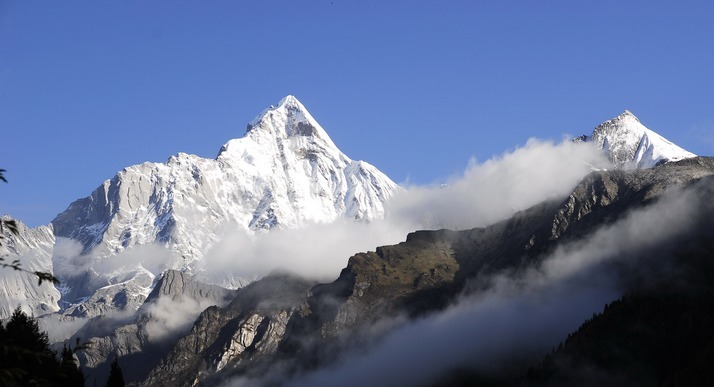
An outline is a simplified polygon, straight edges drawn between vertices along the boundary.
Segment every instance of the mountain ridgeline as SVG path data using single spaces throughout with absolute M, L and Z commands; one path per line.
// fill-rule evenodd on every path
M 714 191 L 714 159 L 693 155 L 643 126 L 628 110 L 573 141 L 589 143 L 603 151 L 615 168 L 590 172 L 564 197 L 551 198 L 489 226 L 463 230 L 422 230 L 409 233 L 404 242 L 354 254 L 334 282 L 320 283 L 277 271 L 262 278 L 244 278 L 226 271 L 222 281 L 208 281 L 202 274 L 210 269 L 209 252 L 237 233 L 248 238 L 339 221 L 371 222 L 389 216 L 388 202 L 403 190 L 372 165 L 346 157 L 296 97 L 288 96 L 250 121 L 244 137 L 227 141 L 213 160 L 180 153 L 164 163 L 146 163 L 125 168 L 85 198 L 75 201 L 49 224 L 32 230 L 22 226 L 18 235 L 6 235 L 3 254 L 24 259 L 30 269 L 51 272 L 63 281 L 58 290 L 47 284 L 30 291 L 35 279 L 7 271 L 0 272 L 0 313 L 8 314 L 19 304 L 39 316 L 46 326 L 57 326 L 59 340 L 89 339 L 93 344 L 78 355 L 88 382 L 106 379 L 112 359 L 118 357 L 129 383 L 150 386 L 213 385 L 233 380 L 260 385 L 281 385 L 349 364 L 350 356 L 375 350 L 403 327 L 452 313 L 463 302 L 488 298 L 508 284 L 507 296 L 539 290 L 543 283 L 563 281 L 577 267 L 606 267 L 593 272 L 608 279 L 614 303 L 585 324 L 546 357 L 542 357 L 557 341 L 523 353 L 509 352 L 502 365 L 486 369 L 463 358 L 411 383 L 391 376 L 391 385 L 536 385 L 587 384 L 589 369 L 597 369 L 599 380 L 616 385 L 644 379 L 649 386 L 666 381 L 712 381 L 681 377 L 688 370 L 702 370 L 700 363 L 712 358 L 691 335 L 684 335 L 672 372 L 661 371 L 673 358 L 642 355 L 639 348 L 690 322 L 702 333 L 710 314 L 703 306 L 707 298 L 714 210 L 708 199 Z M 605 360 L 608 348 L 592 344 L 599 339 L 616 347 L 623 340 L 634 348 L 616 355 L 638 364 L 636 371 Z M 663 325 L 633 339 L 612 334 L 619 324 L 636 332 L 656 319 Z M 687 318 L 661 318 L 668 310 Z M 664 309 L 660 314 L 647 312 L 651 304 Z M 575 325 L 555 335 L 562 341 Z M 671 300 L 679 296 L 689 300 L 680 304 Z M 691 360 L 682 352 L 692 348 Z M 350 383 L 361 384 L 356 375 Z
M 566 199 L 546 202 L 516 214 L 511 218 L 488 227 L 459 231 L 421 231 L 410 234 L 405 242 L 392 246 L 379 247 L 373 252 L 355 254 L 335 282 L 316 285 L 307 293 L 304 288 L 297 288 L 292 297 L 303 301 L 283 305 L 267 314 L 254 307 L 245 307 L 240 293 L 228 309 L 212 308 L 204 312 L 181 343 L 194 343 L 177 345 L 163 362 L 151 372 L 147 385 L 191 385 L 202 382 L 208 384 L 226 378 L 264 373 L 276 362 L 289 360 L 294 371 L 329 365 L 335 355 L 360 342 L 363 333 L 383 319 L 405 314 L 414 318 L 438 312 L 465 294 L 476 294 L 483 290 L 478 279 L 509 271 L 523 271 L 536 267 L 557 250 L 626 219 L 631 212 L 648 209 L 676 190 L 692 191 L 696 200 L 692 205 L 701 207 L 692 223 L 674 237 L 654 242 L 644 250 L 633 252 L 618 270 L 626 292 L 646 292 L 662 284 L 685 280 L 702 264 L 709 271 L 710 250 L 703 247 L 680 251 L 679 246 L 693 246 L 711 241 L 713 228 L 701 228 L 714 216 L 714 207 L 706 204 L 714 188 L 714 159 L 698 157 L 643 170 L 594 172 L 585 178 Z M 290 317 L 281 319 L 280 329 L 271 329 L 270 343 L 280 343 L 258 351 L 267 336 L 260 334 L 260 321 L 274 321 L 277 315 Z M 216 315 L 227 321 L 219 335 L 206 336 L 207 327 L 216 320 Z M 668 269 L 644 274 L 637 269 L 639 265 L 664 265 Z M 691 258 L 680 266 L 677 258 L 683 254 Z M 481 380 L 479 375 L 457 379 L 461 381 Z M 237 352 L 231 343 L 242 340 L 243 344 Z M 295 279 L 283 278 L 284 287 Z M 262 280 L 250 285 L 260 288 Z M 215 359 L 223 359 L 220 368 Z M 554 377 L 542 383 L 560 380 Z M 252 332 L 246 342 L 246 332 Z M 195 379 L 184 379 L 191 374 Z

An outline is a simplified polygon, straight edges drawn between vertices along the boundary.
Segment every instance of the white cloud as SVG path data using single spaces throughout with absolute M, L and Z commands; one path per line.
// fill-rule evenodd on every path
M 279 230 L 251 235 L 240 232 L 227 233 L 205 255 L 203 264 L 195 268 L 204 270 L 200 279 L 220 284 L 230 283 L 236 277 L 251 279 L 259 278 L 273 271 L 287 271 L 321 281 L 332 281 L 346 265 L 349 257 L 358 252 L 372 250 L 377 246 L 397 243 L 404 240 L 407 233 L 414 230 L 445 227 L 457 229 L 485 225 L 510 216 L 515 211 L 524 209 L 545 199 L 566 195 L 594 165 L 600 167 L 608 165 L 599 152 L 586 144 L 577 144 L 566 140 L 556 143 L 531 139 L 524 146 L 482 163 L 471 162 L 461 178 L 448 181 L 448 187 L 410 187 L 388 205 L 388 215 L 385 220 L 363 223 L 340 220 L 331 224 L 310 224 L 298 230 Z M 167 269 L 180 267 L 181 261 L 166 249 L 158 245 L 134 246 L 114 256 L 100 260 L 80 255 L 81 244 L 60 238 L 55 250 L 55 260 L 64 262 L 60 267 L 68 269 L 59 276 L 70 276 L 89 270 L 112 277 L 114 282 L 126 279 L 118 277 L 121 272 L 133 273 L 140 265 L 156 275 Z M 154 337 L 160 336 L 162 330 L 173 330 L 183 326 L 197 310 L 206 306 L 180 303 L 181 317 L 171 316 L 170 308 L 160 302 L 152 309 L 157 319 L 149 329 Z M 107 285 L 98 280 L 96 286 Z
M 595 168 L 606 168 L 610 165 L 599 150 L 589 144 L 577 143 L 565 140 L 560 143 L 531 139 L 524 146 L 482 163 L 471 162 L 462 177 L 449 182 L 446 187 L 411 187 L 393 202 L 390 208 L 390 216 L 418 227 L 462 229 L 484 226 L 509 217 L 516 211 L 525 209 L 547 199 L 566 195 L 584 176 Z
M 377 246 L 397 243 L 404 240 L 407 233 L 419 229 L 451 228 L 460 229 L 484 226 L 511 216 L 513 212 L 527 208 L 543 200 L 566 195 L 595 166 L 601 167 L 609 165 L 601 153 L 588 144 L 576 143 L 566 140 L 556 143 L 531 139 L 522 147 L 480 164 L 472 162 L 461 178 L 451 180 L 447 187 L 410 187 L 387 204 L 387 219 L 366 224 L 343 221 L 327 224 L 310 225 L 297 230 L 278 230 L 250 236 L 240 233 L 228 234 L 206 254 L 205 268 L 209 271 L 208 277 L 218 282 L 229 274 L 251 278 L 260 277 L 274 270 L 284 270 L 315 279 L 328 281 L 336 278 L 350 256 L 356 253 L 372 250 Z
M 181 296 L 176 298 L 164 297 L 159 297 L 154 303 L 150 304 L 146 311 L 151 317 L 147 322 L 145 327 L 149 341 L 156 342 L 173 335 L 180 331 L 184 331 L 191 326 L 201 312 L 210 306 L 215 304 L 215 301 L 208 299 L 194 299 L 190 297 Z

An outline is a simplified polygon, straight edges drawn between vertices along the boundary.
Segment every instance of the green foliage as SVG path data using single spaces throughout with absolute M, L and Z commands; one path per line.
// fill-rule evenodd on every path
M 65 347 L 60 358 L 50 348 L 47 334 L 41 331 L 36 320 L 28 316 L 18 307 L 5 324 L 0 324 L 0 385 L 9 387 L 20 386 L 84 386 L 84 377 L 74 358 L 74 351 Z

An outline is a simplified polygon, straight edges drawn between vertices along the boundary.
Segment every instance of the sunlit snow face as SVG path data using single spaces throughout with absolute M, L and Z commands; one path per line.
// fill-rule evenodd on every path
M 675 161 L 697 156 L 678 146 L 646 127 L 629 110 L 624 113 L 596 127 L 592 134 L 591 139 L 609 158 L 617 168 L 625 169 L 650 168 L 667 161 Z

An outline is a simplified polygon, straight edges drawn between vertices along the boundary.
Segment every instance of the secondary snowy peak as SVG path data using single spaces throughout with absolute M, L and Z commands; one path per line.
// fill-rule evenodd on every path
M 362 161 L 353 161 L 338 149 L 324 130 L 296 98 L 288 95 L 275 107 L 268 108 L 250 123 L 244 137 L 228 141 L 221 149 L 215 160 L 182 153 L 172 157 L 165 163 L 146 163 L 125 168 L 111 179 L 107 180 L 88 197 L 74 202 L 52 221 L 56 236 L 69 238 L 82 244 L 82 253 L 98 261 L 122 260 L 117 255 L 135 246 L 157 244 L 168 247 L 173 257 L 162 260 L 160 265 L 143 261 L 138 266 L 117 270 L 115 264 L 102 263 L 113 272 L 95 274 L 111 276 L 105 284 L 126 280 L 128 270 L 139 272 L 146 269 L 155 275 L 167 269 L 201 270 L 203 256 L 224 234 L 240 230 L 250 233 L 277 228 L 297 228 L 312 223 L 327 223 L 342 218 L 370 221 L 384 216 L 384 203 L 400 188 L 376 168 Z
M 619 169 L 632 169 L 649 168 L 664 163 L 697 156 L 681 148 L 660 135 L 644 126 L 635 115 L 626 109 L 622 114 L 601 124 L 595 128 L 590 136 L 582 136 L 575 140 L 593 142 L 597 147 L 605 152 L 612 163 Z
M 45 281 L 38 286 L 38 276 L 22 271 L 17 271 L 9 269 L 0 269 L 0 319 L 4 319 L 10 316 L 15 308 L 19 306 L 25 311 L 35 316 L 57 311 L 60 292 L 50 283 Z M 0 255 L 8 264 L 18 259 L 23 269 L 33 272 L 37 271 L 51 273 L 53 268 L 51 259 L 55 240 L 51 226 L 42 226 L 34 228 L 30 228 L 16 220 L 18 234 L 11 232 L 4 227 L 0 228 L 0 234 L 2 234 L 2 246 L 0 246 Z M 13 219 L 4 215 L 3 220 L 8 221 Z

